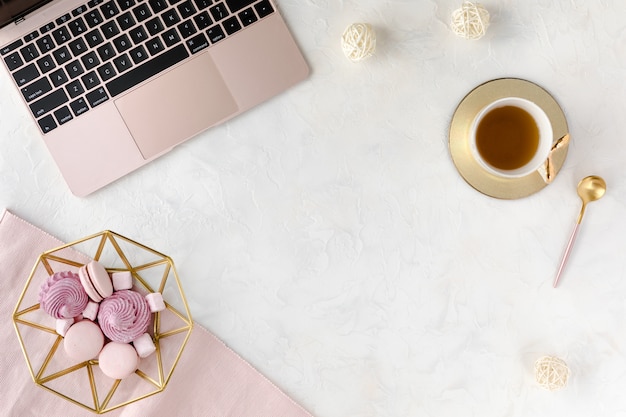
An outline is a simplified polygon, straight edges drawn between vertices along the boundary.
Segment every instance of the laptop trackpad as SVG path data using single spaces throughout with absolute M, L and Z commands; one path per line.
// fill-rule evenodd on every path
M 115 103 L 144 158 L 149 159 L 229 117 L 238 111 L 238 107 L 221 76 L 209 53 L 204 53 L 116 100 Z

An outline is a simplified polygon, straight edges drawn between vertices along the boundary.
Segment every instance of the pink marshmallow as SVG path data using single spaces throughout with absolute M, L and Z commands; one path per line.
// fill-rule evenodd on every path
M 90 300 L 82 314 L 84 319 L 85 318 L 86 318 L 92 321 L 95 321 L 99 308 L 99 304 Z
M 133 341 L 133 345 L 137 353 L 140 358 L 145 358 L 149 356 L 156 351 L 156 347 L 151 337 L 148 333 L 144 333 L 144 334 Z
M 132 289 L 133 285 L 133 280 L 132 275 L 130 271 L 122 271 L 120 272 L 115 272 L 111 274 L 112 281 L 114 290 L 116 291 Z
M 69 318 L 65 319 L 61 318 L 62 319 L 56 319 L 56 331 L 60 336 L 65 337 L 65 335 L 69 328 L 74 324 L 74 320 L 73 318 Z
M 157 292 L 158 293 L 151 293 L 145 296 L 146 299 L 149 305 L 151 312 L 156 312 L 163 311 L 165 308 L 165 304 L 163 299 L 162 294 Z

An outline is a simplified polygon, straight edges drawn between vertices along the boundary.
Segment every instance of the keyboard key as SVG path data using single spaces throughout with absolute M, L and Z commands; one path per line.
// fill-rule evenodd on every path
M 196 33 L 197 31 L 190 18 L 190 20 L 184 22 L 177 26 L 178 29 L 181 34 L 182 38 L 185 39 Z
M 131 68 L 132 65 L 129 57 L 125 54 L 122 55 L 114 59 L 113 62 L 118 72 L 120 73 L 127 70 Z
M 71 56 L 66 46 L 64 46 L 54 51 L 53 50 L 53 55 L 58 65 L 61 65 L 71 59 Z
M 102 4 L 105 0 L 91 0 L 87 3 L 89 7 L 93 8 L 97 6 L 98 5 Z
M 55 46 L 53 41 L 50 35 L 46 35 L 36 41 L 36 43 L 38 47 L 42 54 L 44 54 L 52 50 Z
M 140 45 L 140 46 L 130 50 L 129 54 L 131 58 L 135 64 L 142 62 L 148 58 L 148 55 L 144 47 Z
M 97 50 L 98 54 L 103 62 L 104 62 L 114 57 L 116 54 L 112 44 L 110 43 L 106 43 L 98 48 Z
M 124 11 L 131 8 L 132 7 L 136 4 L 135 0 L 117 0 L 119 7 L 122 11 Z
M 81 64 L 78 60 L 76 60 L 65 66 L 65 68 L 70 78 L 73 79 L 80 75 L 84 73 L 84 69 Z
M 49 81 L 45 78 L 41 78 L 36 81 L 25 87 L 21 88 L 21 91 L 26 101 L 29 102 L 37 98 L 42 96 L 52 90 L 52 86 Z
M 41 129 L 44 134 L 48 133 L 58 126 L 56 124 L 52 115 L 48 115 L 38 121 L 38 125 L 39 124 Z
M 30 33 L 23 37 L 23 41 L 27 43 L 34 41 L 39 35 L 39 33 L 36 29 L 35 31 Z M 21 22 L 17 21 L 16 24 L 20 23 Z
M 190 0 L 187 0 L 177 6 L 177 8 L 183 20 L 190 17 L 196 13 L 196 10 L 193 4 Z
M 30 42 L 34 40 L 39 36 L 39 32 L 37 31 L 33 31 L 24 37 L 24 41 L 26 42 Z
M 142 22 L 152 16 L 152 14 L 147 4 L 145 3 L 141 3 L 141 4 L 133 9 L 133 13 L 135 17 L 138 22 Z
M 70 106 L 75 115 L 78 116 L 88 111 L 89 109 L 87 103 L 84 98 L 78 98 L 80 99 L 74 101 L 70 103 Z
M 221 27 L 220 28 L 219 24 L 208 29 L 206 32 L 209 38 L 209 39 L 213 44 L 218 42 L 225 38 L 225 34 Z
M 268 0 L 264 0 L 254 5 L 254 7 L 259 17 L 259 18 L 263 18 L 270 14 L 274 12 L 274 10 L 271 4 Z
M 146 32 L 141 25 L 140 27 L 133 28 L 129 33 L 130 37 L 133 41 L 135 45 L 139 44 L 146 40 L 148 37 Z
M 102 23 L 103 21 L 102 15 L 100 13 L 97 9 L 96 10 L 92 10 L 87 13 L 86 13 L 84 17 L 89 27 L 92 28 Z
M 214 6 L 209 9 L 215 21 L 218 21 L 223 19 L 227 17 L 229 14 L 225 8 L 224 4 L 220 2 Z
M 203 33 L 201 33 L 191 38 L 186 41 L 188 47 L 191 53 L 194 54 L 204 49 L 210 45 L 206 37 Z
M 13 73 L 13 76 L 18 86 L 24 86 L 40 76 L 40 74 L 33 62 L 25 67 Z
M 248 8 L 238 14 L 238 16 L 244 26 L 247 26 L 257 21 L 258 20 L 252 8 Z
M 87 11 L 88 9 L 86 5 L 81 5 L 73 10 L 72 12 L 72 16 L 77 16 Z
M 79 17 L 79 18 L 76 19 L 68 23 L 69 30 L 70 30 L 75 37 L 87 31 L 87 27 L 83 19 Z
M 146 44 L 148 51 L 151 55 L 155 55 L 164 50 L 164 48 L 163 44 L 160 39 L 157 37 L 148 41 Z
M 31 42 L 35 40 L 39 36 L 39 32 L 38 31 L 34 31 L 25 36 L 24 37 L 24 42 Z
M 169 0 L 169 4 L 172 5 L 174 5 L 180 1 L 182 0 Z
M 49 23 L 45 25 L 40 28 L 40 33 L 42 33 L 43 34 L 48 32 L 55 28 L 57 26 L 52 22 Z
M 71 50 L 74 57 L 77 57 L 82 54 L 86 52 L 88 48 L 82 38 L 79 38 L 72 41 L 68 44 L 70 49 Z
M 209 15 L 206 11 L 204 11 L 194 17 L 194 21 L 199 30 L 203 30 L 210 26 L 212 23 L 212 21 Z
M 96 67 L 96 66 L 100 64 L 98 57 L 94 51 L 92 51 L 87 54 L 81 58 L 83 65 L 86 70 L 89 70 Z
M 156 17 L 146 22 L 145 25 L 150 35 L 153 36 L 159 33 L 164 30 L 164 26 L 159 17 Z
M 234 13 L 254 3 L 257 0 L 225 0 L 230 10 Z
M 109 99 L 108 95 L 103 87 L 100 87 L 95 90 L 91 92 L 86 94 L 87 101 L 92 108 L 97 106 L 103 103 Z
M 115 21 L 109 21 L 107 22 L 101 26 L 101 29 L 106 39 L 110 39 L 120 33 L 120 31 Z
M 169 47 L 177 43 L 181 40 L 175 28 L 173 28 L 169 30 L 162 34 L 162 37 L 167 47 Z
M 180 62 L 190 56 L 184 45 L 179 45 L 155 57 L 151 60 L 139 66 L 134 68 L 122 75 L 108 82 L 106 85 L 110 93 L 114 97 L 157 74 L 170 67 Z
M 69 32 L 66 27 L 63 26 L 56 29 L 52 32 L 52 34 L 57 45 L 60 45 L 70 40 L 71 36 Z
M 55 87 L 58 87 L 64 84 L 68 81 L 68 77 L 62 67 L 49 74 L 49 76 L 52 82 Z
M 80 80 L 77 79 L 66 85 L 65 87 L 70 97 L 70 98 L 74 98 L 78 96 L 83 94 L 85 91 L 80 81 Z
M 94 88 L 101 83 L 95 71 L 92 71 L 88 73 L 81 77 L 81 79 L 85 87 L 88 91 Z
M 56 21 L 55 21 L 57 25 L 62 25 L 68 22 L 71 18 L 70 14 L 68 13 L 56 19 Z
M 130 40 L 126 34 L 124 34 L 113 40 L 113 43 L 119 54 L 131 48 L 132 45 Z
M 14 71 L 15 70 L 24 64 L 24 63 L 21 57 L 17 51 L 15 51 L 9 55 L 4 58 L 5 62 L 7 66 L 10 71 Z
M 197 8 L 200 10 L 206 9 L 207 8 L 212 4 L 212 0 L 194 0 L 195 3 Z
M 44 134 L 49 132 L 56 128 L 58 126 L 57 125 L 52 115 L 48 115 L 37 121 L 41 129 Z
M 31 43 L 20 49 L 20 52 L 25 62 L 29 62 L 38 57 L 39 57 L 39 52 L 35 46 L 35 45 Z
M 98 29 L 95 29 L 85 35 L 85 38 L 90 47 L 94 47 L 104 42 L 104 38 L 103 37 Z
M 227 33 L 227 34 L 231 35 L 240 30 L 241 26 L 239 22 L 236 17 L 237 16 L 232 16 L 232 17 L 224 21 L 223 24 L 224 28 Z
M 15 50 L 24 44 L 24 42 L 20 39 L 18 39 L 10 44 L 3 47 L 0 51 L 1 55 L 5 55 Z
M 54 113 L 53 113 L 55 117 L 59 124 L 60 125 L 61 125 L 68 122 L 73 119 L 73 117 L 68 107 L 64 106 L 54 111 Z
M 164 0 L 149 0 L 150 7 L 151 7 L 154 14 L 157 14 L 164 10 L 168 7 L 166 1 Z
M 29 105 L 30 109 L 37 119 L 42 116 L 67 102 L 68 98 L 63 89 L 59 89 L 36 101 Z
M 37 65 L 42 74 L 46 73 L 50 71 L 56 67 L 56 65 L 51 55 L 47 55 L 37 60 Z
M 116 5 L 113 1 L 109 1 L 101 6 L 100 9 L 102 12 L 103 16 L 107 19 L 111 18 L 119 14 L 119 10 Z
M 117 21 L 120 27 L 121 31 L 124 31 L 130 28 L 135 25 L 135 21 L 130 12 L 126 12 L 118 17 Z
M 170 9 L 172 10 L 168 10 L 162 14 L 162 17 L 165 23 L 165 24 L 168 28 L 180 22 L 181 20 L 178 14 L 175 9 Z
M 105 82 L 107 81 L 116 75 L 116 72 L 111 63 L 110 62 L 100 66 L 97 70 L 99 75 L 102 81 Z

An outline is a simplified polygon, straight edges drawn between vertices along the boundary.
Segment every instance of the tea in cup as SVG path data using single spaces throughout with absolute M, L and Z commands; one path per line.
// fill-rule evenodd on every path
M 487 171 L 498 176 L 508 178 L 519 178 L 538 170 L 545 162 L 551 151 L 553 139 L 553 132 L 550 120 L 545 112 L 536 104 L 528 100 L 517 97 L 508 97 L 494 101 L 483 108 L 474 119 L 470 129 L 470 150 L 475 160 Z

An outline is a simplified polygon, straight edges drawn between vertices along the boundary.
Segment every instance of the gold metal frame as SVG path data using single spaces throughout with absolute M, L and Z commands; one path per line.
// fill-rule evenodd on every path
M 39 256 L 20 296 L 13 313 L 13 323 L 32 379 L 39 386 L 75 404 L 98 414 L 102 414 L 159 393 L 165 389 L 181 356 L 192 331 L 193 323 L 186 299 L 172 259 L 161 253 L 111 231 L 104 231 L 45 252 Z M 77 269 L 91 259 L 99 260 L 111 272 L 127 270 L 131 272 L 136 291 L 162 292 L 167 309 L 155 314 L 151 331 L 157 349 L 154 354 L 142 360 L 135 374 L 122 380 L 113 380 L 105 376 L 99 371 L 97 359 L 66 365 L 68 360 L 61 347 L 63 338 L 56 333 L 54 320 L 42 311 L 36 298 L 42 280 L 55 272 Z M 44 340 L 50 341 L 47 353 L 42 345 Z M 81 379 L 86 382 L 82 385 L 75 382 Z
M 565 116 L 560 106 L 548 92 L 539 86 L 529 81 L 512 78 L 503 78 L 489 81 L 478 86 L 468 93 L 459 104 L 454 114 L 450 125 L 449 136 L 449 147 L 453 161 L 458 171 L 468 184 L 480 192 L 489 196 L 504 199 L 515 199 L 528 196 L 542 189 L 552 181 L 563 165 L 567 154 L 569 142 L 568 128 Z M 551 122 L 553 131 L 553 150 L 550 155 L 546 168 L 545 178 L 537 171 L 520 178 L 505 178 L 494 175 L 484 170 L 474 158 L 471 153 L 469 145 L 469 136 L 472 123 L 480 110 L 493 101 L 510 96 L 524 98 L 534 103 L 544 110 Z

